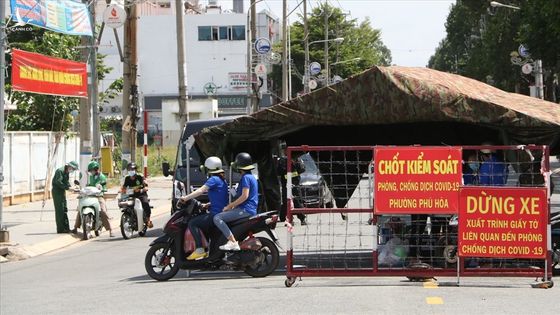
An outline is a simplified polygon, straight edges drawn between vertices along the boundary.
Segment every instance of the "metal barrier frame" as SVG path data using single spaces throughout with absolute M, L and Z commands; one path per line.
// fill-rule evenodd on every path
M 538 145 L 514 146 L 516 145 L 502 146 L 495 145 L 489 146 L 469 145 L 460 147 L 464 150 L 478 150 L 482 149 L 501 150 L 542 150 L 541 172 L 545 179 L 545 185 L 547 189 L 547 215 L 548 219 L 547 253 L 544 265 L 544 270 L 531 268 L 479 268 L 473 269 L 465 267 L 465 258 L 458 256 L 457 268 L 439 268 L 419 269 L 402 267 L 398 269 L 379 268 L 377 246 L 379 233 L 377 224 L 380 216 L 374 214 L 373 201 L 370 208 L 293 208 L 291 189 L 292 185 L 291 174 L 292 168 L 290 162 L 287 163 L 287 211 L 288 239 L 286 279 L 285 285 L 289 287 L 294 283 L 297 277 L 346 276 L 405 276 L 410 278 L 432 278 L 437 276 L 462 277 L 466 276 L 471 277 L 489 276 L 496 277 L 508 276 L 515 277 L 542 277 L 543 281 L 551 280 L 552 276 L 552 250 L 550 234 L 550 173 L 549 150 L 548 146 Z M 293 236 L 292 228 L 293 216 L 300 213 L 305 214 L 330 213 L 372 213 L 371 222 L 374 230 L 375 240 L 371 255 L 374 267 L 370 270 L 357 270 L 309 268 L 302 269 L 294 267 Z M 304 146 L 292 146 L 287 148 L 287 160 L 291 162 L 293 151 L 368 151 L 372 151 L 372 164 L 375 160 L 374 152 L 375 146 Z

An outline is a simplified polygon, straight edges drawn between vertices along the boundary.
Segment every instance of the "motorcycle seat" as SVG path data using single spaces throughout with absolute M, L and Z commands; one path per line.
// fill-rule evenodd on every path
M 269 212 L 260 213 L 247 218 L 242 218 L 232 221 L 228 222 L 228 225 L 233 226 L 241 223 L 244 222 L 252 220 L 257 219 L 264 217 L 268 217 L 271 215 L 276 213 L 276 211 L 267 211 Z

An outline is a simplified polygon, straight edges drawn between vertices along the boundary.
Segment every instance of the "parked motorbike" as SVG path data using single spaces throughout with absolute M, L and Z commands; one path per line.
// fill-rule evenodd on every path
M 134 192 L 134 188 L 129 188 L 119 199 L 118 205 L 122 212 L 120 226 L 121 233 L 124 239 L 128 239 L 133 237 L 135 231 L 137 231 L 139 236 L 144 236 L 148 227 L 147 226 L 147 219 L 144 213 L 141 201 L 133 196 Z
M 208 233 L 209 241 L 209 257 L 198 260 L 186 260 L 187 256 L 194 250 L 194 241 L 188 227 L 189 221 L 204 212 L 202 204 L 193 198 L 184 204 L 180 210 L 175 212 L 164 226 L 163 230 L 164 234 L 152 242 L 145 258 L 145 268 L 150 277 L 159 281 L 169 280 L 176 275 L 179 269 L 196 270 L 241 270 L 252 277 L 264 277 L 270 274 L 277 268 L 279 261 L 278 239 L 274 230 L 278 219 L 275 211 L 266 212 L 228 223 L 230 228 L 236 239 L 240 241 L 240 251 L 221 251 L 218 246 L 226 243 L 226 239 L 217 227 L 212 227 Z M 271 238 L 257 237 L 253 235 L 263 231 Z
M 83 233 L 83 240 L 88 240 L 90 236 L 92 230 L 96 236 L 99 236 L 102 227 L 102 223 L 100 219 L 100 206 L 98 198 L 102 193 L 101 189 L 97 187 L 87 186 L 81 189 L 78 185 L 77 191 L 79 191 L 78 201 L 78 210 L 80 214 Z

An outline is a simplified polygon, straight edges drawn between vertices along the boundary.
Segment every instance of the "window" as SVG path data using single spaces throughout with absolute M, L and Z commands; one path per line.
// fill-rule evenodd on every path
M 212 40 L 218 40 L 219 38 L 219 27 L 215 26 L 213 26 L 212 29 Z
M 241 25 L 242 26 L 232 26 L 231 29 L 232 30 L 231 35 L 231 40 L 245 40 L 245 26 Z
M 199 41 L 207 41 L 212 40 L 212 31 L 210 26 L 199 26 L 198 29 L 198 37 Z
M 228 32 L 228 27 L 226 26 L 220 26 L 219 29 L 219 40 L 227 40 L 229 39 Z
M 198 37 L 199 41 L 205 41 L 228 40 L 245 40 L 245 25 L 238 25 L 234 26 L 198 26 Z

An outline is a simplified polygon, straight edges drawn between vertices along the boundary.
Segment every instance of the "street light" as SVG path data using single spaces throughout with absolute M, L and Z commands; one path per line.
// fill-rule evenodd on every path
M 355 57 L 357 58 L 347 59 L 349 60 L 338 61 L 334 63 L 330 64 L 330 66 L 338 65 L 339 64 L 343 64 L 347 63 L 360 61 L 363 58 L 359 57 Z
M 305 57 L 304 74 L 305 74 L 304 81 L 304 93 L 309 93 L 309 82 L 310 78 L 309 63 L 309 57 L 307 53 Z M 317 40 L 306 44 L 306 51 L 309 51 L 309 47 L 313 44 L 319 43 L 323 43 L 334 42 L 338 44 L 342 43 L 345 39 L 342 37 L 338 37 L 338 38 L 323 40 Z M 327 83 L 329 79 L 328 62 L 328 47 L 325 53 L 325 63 L 326 77 Z
M 515 6 L 511 5 L 503 4 L 499 2 L 495 1 L 491 1 L 490 4 L 490 6 L 495 8 L 498 7 L 503 7 L 512 9 L 516 10 L 520 10 L 520 7 Z
M 544 82 L 543 77 L 542 60 L 538 59 L 533 62 L 535 79 L 536 95 L 537 98 L 544 99 Z M 507 8 L 515 10 L 521 10 L 521 8 L 516 6 L 504 4 L 496 1 L 491 1 L 490 6 L 494 8 L 501 7 Z

